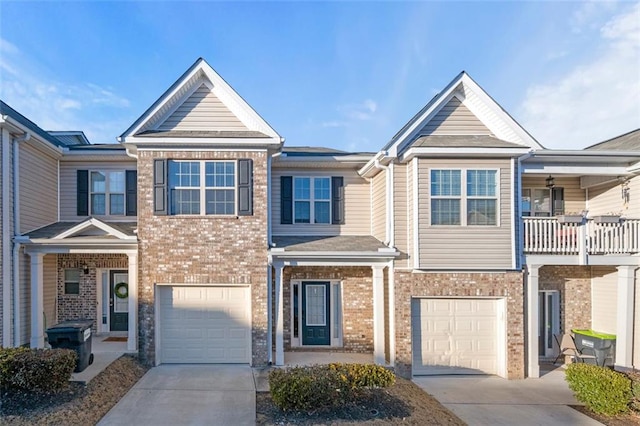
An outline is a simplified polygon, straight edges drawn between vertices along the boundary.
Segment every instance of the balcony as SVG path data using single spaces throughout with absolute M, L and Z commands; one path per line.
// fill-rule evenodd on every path
M 586 219 L 579 223 L 561 223 L 557 217 L 523 217 L 524 253 L 530 255 L 573 255 L 585 257 L 589 255 L 623 255 L 640 253 L 640 219 L 622 219 L 615 223 L 601 223 L 593 219 Z

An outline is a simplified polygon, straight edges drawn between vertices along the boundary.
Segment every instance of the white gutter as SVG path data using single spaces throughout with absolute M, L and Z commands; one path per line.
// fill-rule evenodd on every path
M 31 134 L 26 132 L 20 137 L 14 138 L 13 143 L 13 202 L 14 224 L 14 238 L 20 236 L 20 201 L 19 182 L 20 178 L 19 159 L 19 143 L 31 139 Z M 19 257 L 20 243 L 14 241 L 13 252 L 13 285 L 14 291 L 13 295 L 14 311 L 14 346 L 20 346 L 21 342 L 20 337 L 21 326 L 20 297 L 19 266 Z
M 267 240 L 268 248 L 271 248 L 273 246 L 272 235 L 272 194 L 271 173 L 272 157 L 269 155 L 267 155 L 267 168 L 266 172 L 267 186 Z
M 9 140 L 4 135 L 9 132 L 4 129 L 0 129 L 0 140 L 2 152 L 2 203 L 3 207 L 2 212 L 2 237 L 3 241 L 2 248 L 2 280 L 3 296 L 2 300 L 3 312 L 3 332 L 2 347 L 11 347 L 11 299 L 10 295 L 11 291 L 11 240 L 9 231 L 10 225 L 10 211 L 8 207 L 10 196 L 10 186 L 9 179 L 10 175 L 9 148 L 10 144 Z
M 385 201 L 385 239 L 384 244 L 391 247 L 391 241 L 392 241 L 390 221 L 391 217 L 391 191 L 390 175 L 391 177 L 390 167 L 382 165 L 376 155 L 376 159 L 374 161 L 374 168 L 385 171 L 386 188 Z

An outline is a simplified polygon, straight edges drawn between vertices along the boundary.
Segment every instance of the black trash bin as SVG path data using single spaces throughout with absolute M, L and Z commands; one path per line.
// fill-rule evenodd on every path
M 574 333 L 575 337 L 576 348 L 583 353 L 595 355 L 597 365 L 602 366 L 613 366 L 615 359 L 615 353 L 616 335 L 603 333 L 588 329 L 573 329 L 572 332 Z
M 55 325 L 47 330 L 48 341 L 52 348 L 57 348 L 72 349 L 77 353 L 78 359 L 74 372 L 81 372 L 93 363 L 93 355 L 91 349 L 92 336 L 91 331 L 92 320 L 73 320 L 69 321 L 65 321 Z

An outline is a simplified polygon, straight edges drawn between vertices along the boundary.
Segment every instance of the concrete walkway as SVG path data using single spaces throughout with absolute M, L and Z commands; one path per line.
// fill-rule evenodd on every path
M 491 425 L 495 426 L 506 425 L 532 426 L 537 425 L 599 425 L 602 424 L 568 406 L 578 404 L 564 379 L 564 370 L 554 370 L 537 379 L 508 380 L 493 376 L 434 376 L 413 378 L 413 381 L 469 425 Z
M 255 411 L 255 387 L 252 370 L 249 366 L 223 365 L 162 365 L 151 369 L 143 377 L 107 414 L 97 425 L 115 425 L 254 425 L 256 416 Z

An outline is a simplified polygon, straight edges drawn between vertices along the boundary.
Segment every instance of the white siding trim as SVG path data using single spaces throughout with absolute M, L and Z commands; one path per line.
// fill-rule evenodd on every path
M 511 220 L 511 239 L 512 261 L 512 269 L 516 270 L 517 266 L 517 262 L 516 258 L 517 256 L 515 232 L 516 228 L 516 221 L 520 218 L 515 216 L 519 216 L 519 210 L 516 206 L 515 193 L 514 189 L 514 184 L 516 180 L 517 175 L 515 167 L 515 158 L 511 158 L 511 172 L 510 187 L 511 201 L 512 211 L 510 216 Z M 520 202 L 518 197 L 517 203 Z M 517 187 L 520 187 L 519 182 Z
M 3 329 L 2 347 L 11 347 L 11 288 L 11 262 L 10 205 L 10 174 L 11 168 L 9 158 L 10 147 L 9 134 L 6 129 L 0 129 L 0 140 L 2 152 L 2 225 L 1 229 L 2 247 L 2 287 L 3 319 L 2 323 Z

